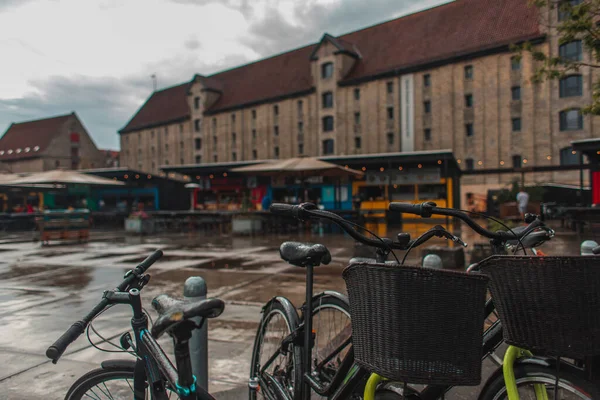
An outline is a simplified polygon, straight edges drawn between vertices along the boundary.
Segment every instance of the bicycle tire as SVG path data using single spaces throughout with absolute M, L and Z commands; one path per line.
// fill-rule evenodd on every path
M 285 323 L 286 330 L 279 335 L 275 334 L 276 339 L 272 342 L 277 346 L 273 349 L 278 349 L 281 344 L 281 340 L 287 336 L 299 326 L 298 315 L 289 302 L 285 305 L 282 300 L 276 298 L 271 301 L 265 309 L 258 328 L 254 344 L 250 370 L 250 380 L 258 383 L 257 376 L 261 368 L 261 359 L 268 360 L 273 353 L 261 358 L 262 352 L 264 345 L 264 341 L 269 323 L 278 316 L 282 318 Z M 287 363 L 292 363 L 291 370 L 285 365 L 290 382 L 284 382 L 283 387 L 290 392 L 290 397 L 295 398 L 299 398 L 302 389 L 301 362 L 302 362 L 301 349 L 291 344 L 288 359 L 283 361 Z M 271 396 L 265 388 L 255 388 L 249 387 L 249 399 L 254 400 L 258 398 L 267 398 L 265 399 L 277 398 L 277 395 Z
M 98 399 L 106 398 L 109 399 L 125 399 L 129 400 L 133 398 L 133 370 L 122 368 L 113 368 L 109 369 L 99 368 L 91 371 L 80 377 L 70 388 L 65 396 L 65 400 L 77 400 L 93 398 Z M 174 392 L 168 391 L 168 398 L 179 398 Z M 118 389 L 113 384 L 107 385 L 107 382 L 116 382 L 120 382 Z M 150 400 L 150 394 L 146 391 L 146 398 Z M 117 392 L 111 390 L 111 388 L 118 390 Z M 91 392 L 93 396 L 88 395 Z
M 326 388 L 337 371 L 343 359 L 351 345 L 346 346 L 340 353 L 327 363 L 318 371 L 315 370 L 315 366 L 327 357 L 331 356 L 333 351 L 337 349 L 341 344 L 351 336 L 350 313 L 349 304 L 345 296 L 338 294 L 330 294 L 327 293 L 314 296 L 312 300 L 313 316 L 313 321 L 312 326 L 315 333 L 315 340 L 312 354 L 311 367 L 311 376 L 317 376 Z M 333 327 L 333 332 L 327 332 L 325 326 L 327 323 L 329 328 Z M 329 317 L 329 323 L 323 319 Z M 323 314 L 328 314 L 324 318 Z
M 553 399 L 556 376 L 556 370 L 552 367 L 545 367 L 541 365 L 529 364 L 521 364 L 514 367 L 515 376 L 521 399 L 525 400 L 529 398 L 536 399 L 533 389 L 533 384 L 538 383 L 542 383 L 546 385 L 548 389 L 548 398 Z M 561 399 L 581 399 L 586 400 L 597 399 L 599 396 L 598 391 L 594 384 L 574 374 L 567 371 L 559 371 L 559 379 L 560 377 L 559 386 Z M 500 369 L 486 383 L 479 396 L 479 400 L 503 400 L 507 399 L 503 374 Z M 526 394 L 531 391 L 533 397 L 525 397 L 521 392 L 522 390 Z M 564 397 L 565 392 L 570 397 Z

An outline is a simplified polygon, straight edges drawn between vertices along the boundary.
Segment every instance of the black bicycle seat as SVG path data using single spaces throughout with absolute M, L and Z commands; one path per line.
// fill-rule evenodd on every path
M 224 303 L 221 299 L 212 298 L 196 301 L 192 301 L 176 299 L 164 294 L 153 299 L 152 304 L 153 308 L 158 312 L 159 317 L 155 322 L 152 328 L 152 336 L 158 338 L 171 329 L 180 323 L 191 319 L 195 317 L 212 318 L 218 317 L 224 311 Z
M 305 267 L 310 265 L 317 266 L 321 264 L 326 265 L 331 262 L 331 255 L 328 249 L 323 244 L 317 244 L 293 242 L 285 242 L 280 247 L 280 255 L 283 260 L 293 265 L 301 267 Z

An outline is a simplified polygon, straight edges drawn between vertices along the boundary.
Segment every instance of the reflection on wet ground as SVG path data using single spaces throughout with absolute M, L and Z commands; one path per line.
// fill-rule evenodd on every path
M 327 290 L 346 291 L 342 273 L 349 259 L 365 249 L 355 245 L 351 237 L 340 235 L 280 235 L 245 237 L 207 237 L 187 235 L 166 235 L 147 237 L 130 237 L 118 232 L 110 239 L 105 232 L 102 241 L 91 240 L 90 244 L 57 246 L 42 249 L 37 243 L 0 241 L 0 361 L 21 360 L 5 376 L 0 370 L 0 392 L 19 387 L 21 381 L 30 382 L 45 375 L 53 379 L 53 393 L 49 395 L 42 387 L 36 395 L 60 399 L 75 378 L 96 365 L 106 356 L 90 349 L 85 339 L 78 340 L 61 362 L 65 367 L 46 365 L 31 369 L 42 361 L 43 350 L 73 322 L 85 314 L 100 300 L 103 290 L 112 288 L 120 282 L 125 272 L 140 262 L 155 248 L 162 248 L 166 255 L 148 271 L 152 277 L 142 293 L 145 308 L 151 311 L 150 300 L 161 292 L 181 297 L 184 281 L 190 276 L 201 276 L 207 281 L 208 295 L 223 298 L 227 304 L 224 315 L 209 322 L 211 390 L 221 390 L 242 385 L 247 377 L 254 336 L 262 304 L 277 295 L 286 296 L 298 307 L 304 302 L 305 269 L 288 265 L 279 258 L 278 247 L 286 240 L 322 243 L 329 248 L 333 259 L 330 265 L 315 268 L 315 293 Z M 124 306 L 115 308 L 98 320 L 97 325 L 104 335 L 114 337 L 127 330 L 131 316 L 129 309 Z M 559 232 L 553 243 L 542 248 L 549 255 L 578 254 L 582 238 L 568 232 Z M 486 244 L 486 240 L 459 226 L 449 228 L 469 244 L 466 261 L 475 243 Z M 424 249 L 413 249 L 407 259 L 407 264 L 419 264 Z M 423 224 L 410 232 L 413 238 L 432 226 Z M 447 246 L 448 242 L 437 239 L 427 245 Z M 390 228 L 388 236 L 393 237 L 397 232 Z M 16 373 L 15 378 L 5 378 Z M 398 252 L 399 259 L 405 255 Z

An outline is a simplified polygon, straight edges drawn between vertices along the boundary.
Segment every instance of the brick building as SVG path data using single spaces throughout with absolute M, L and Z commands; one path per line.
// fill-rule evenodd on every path
M 37 120 L 11 124 L 0 140 L 0 161 L 5 169 L 13 173 L 38 172 L 52 170 L 57 168 L 78 169 L 96 168 L 104 165 L 105 159 L 103 153 L 98 149 L 75 112 L 70 114 Z
M 509 50 L 511 44 L 529 41 L 546 53 L 585 60 L 589 58 L 578 41 L 559 46 L 555 31 L 546 29 L 540 19 L 557 22 L 557 10 L 542 15 L 525 0 L 457 0 L 457 1 L 337 37 L 325 33 L 320 42 L 209 76 L 195 75 L 191 81 L 154 93 L 120 132 L 122 165 L 155 173 L 164 165 L 202 164 L 283 158 L 298 156 L 352 155 L 444 149 L 451 149 L 463 170 L 566 164 L 579 160 L 569 146 L 573 140 L 600 136 L 600 125 L 594 117 L 581 115 L 580 108 L 591 101 L 593 77 L 588 67 L 560 81 L 533 84 L 529 81 L 535 67 L 532 57 L 526 53 L 519 62 Z M 462 177 L 463 192 L 480 187 L 502 186 L 515 177 L 510 174 L 490 174 Z M 536 182 L 578 182 L 578 172 L 532 174 Z

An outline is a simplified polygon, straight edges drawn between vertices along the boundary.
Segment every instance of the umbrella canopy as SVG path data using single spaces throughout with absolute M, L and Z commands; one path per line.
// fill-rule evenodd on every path
M 19 185 L 55 184 L 64 184 L 62 185 L 73 184 L 100 185 L 124 185 L 124 182 L 104 178 L 92 175 L 83 174 L 72 170 L 53 170 L 39 173 L 35 173 L 25 177 L 18 176 L 13 179 L 5 181 L 0 180 L 0 184 Z
M 347 168 L 312 157 L 298 157 L 284 160 L 277 160 L 233 169 L 230 171 L 235 172 L 266 176 L 273 176 L 280 175 L 300 177 L 303 178 L 315 176 L 331 176 L 335 177 L 348 176 L 362 176 L 363 172 Z

